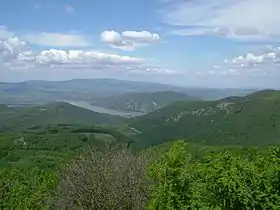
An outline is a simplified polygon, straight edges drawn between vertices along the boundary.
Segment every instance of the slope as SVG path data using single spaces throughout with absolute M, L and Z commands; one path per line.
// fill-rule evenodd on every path
M 80 124 L 84 125 L 103 124 L 110 124 L 118 122 L 122 120 L 123 118 L 106 114 L 101 114 L 65 103 L 60 102 L 58 103 L 54 103 L 41 106 L 32 107 L 16 108 L 8 108 L 4 106 L 0 111 L 0 130 L 6 130 L 4 129 L 14 128 L 29 127 L 34 125 L 53 124 Z
M 280 143 L 280 91 L 275 91 L 267 90 L 254 93 L 245 97 L 231 97 L 216 101 L 205 101 L 183 102 L 176 103 L 155 111 L 147 115 L 135 118 L 129 121 L 129 126 L 135 131 L 135 138 L 144 146 L 157 144 L 166 141 L 181 138 L 183 138 L 190 142 L 212 145 L 263 145 L 276 144 Z
M 186 95 L 186 94 L 173 91 L 159 91 L 161 92 L 147 93 L 149 92 L 123 94 L 123 95 L 104 98 L 103 100 L 92 101 L 92 104 L 102 106 L 107 108 L 114 109 L 122 111 L 129 111 L 146 113 L 150 112 L 177 101 L 178 101 L 201 100 L 198 98 L 194 97 Z
M 126 146 L 131 140 L 117 131 L 105 126 L 86 126 L 80 125 L 60 124 L 58 125 L 39 125 L 10 132 L 0 132 L 0 168 L 5 167 L 18 167 L 23 168 L 34 167 L 34 166 L 42 168 L 54 168 L 63 161 L 72 156 L 83 151 L 82 148 L 92 147 L 99 148 L 111 146 L 122 145 Z

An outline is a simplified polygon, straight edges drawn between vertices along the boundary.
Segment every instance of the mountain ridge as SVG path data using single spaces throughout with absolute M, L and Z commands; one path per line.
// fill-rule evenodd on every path
M 88 101 L 86 102 L 97 100 L 102 101 L 106 97 L 110 96 L 111 97 L 118 96 L 129 93 L 151 92 L 168 91 L 174 91 L 186 94 L 192 97 L 197 97 L 206 100 L 220 99 L 226 97 L 234 95 L 239 96 L 243 96 L 254 91 L 253 89 L 222 89 L 214 88 L 192 87 L 187 87 L 179 86 L 157 83 L 136 81 L 132 81 L 109 79 L 73 79 L 75 80 L 59 81 L 39 81 L 35 80 L 29 81 L 6 83 L 8 82 L 0 82 L 0 104 L 24 104 L 29 105 L 50 103 L 59 100 L 67 100 Z
M 113 124 L 122 121 L 124 118 L 107 114 L 103 114 L 91 111 L 91 110 L 81 108 L 77 106 L 74 106 L 68 103 L 60 102 L 53 103 L 39 106 L 16 108 L 12 107 L 8 107 L 5 109 L 0 109 L 0 128 L 5 129 L 9 127 L 25 127 L 37 125 L 48 124 L 82 124 L 86 125 L 103 124 Z
M 129 126 L 139 131 L 135 135 L 139 142 L 148 145 L 161 143 L 170 140 L 183 138 L 191 142 L 206 144 L 222 145 L 226 144 L 249 145 L 264 145 L 280 143 L 280 91 L 269 91 L 264 94 L 256 92 L 253 96 L 259 96 L 253 98 L 251 94 L 244 97 L 236 98 L 227 98 L 222 100 L 212 101 L 178 102 L 162 108 L 146 115 L 134 118 L 128 122 Z M 149 142 L 145 142 L 145 139 L 149 139 Z
M 148 93 L 150 92 L 132 93 L 124 94 L 117 96 L 108 97 L 101 101 L 95 101 L 91 102 L 92 104 L 112 109 L 123 111 L 130 111 L 137 112 L 148 113 L 177 101 L 200 100 L 200 98 L 187 95 L 183 93 L 170 90 L 171 91 L 164 91 L 156 92 Z

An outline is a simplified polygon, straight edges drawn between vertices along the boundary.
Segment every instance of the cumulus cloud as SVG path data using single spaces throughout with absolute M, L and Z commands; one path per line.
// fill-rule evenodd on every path
M 279 72 L 280 64 L 280 47 L 273 47 L 275 48 L 270 47 L 263 51 L 263 53 L 255 54 L 250 52 L 246 54 L 237 56 L 233 58 L 229 59 L 225 59 L 224 62 L 218 65 L 214 65 L 213 68 L 205 72 L 205 74 L 210 75 L 219 75 L 236 76 L 243 77 L 249 79 L 254 79 L 257 77 L 262 77 L 264 81 L 269 79 L 274 82 L 280 78 L 280 70 Z M 260 83 L 262 81 L 257 81 Z M 263 77 L 266 76 L 266 78 Z
M 9 32 L 6 27 L 0 27 L 0 61 L 5 62 L 7 62 L 13 59 L 17 58 L 17 56 L 22 49 L 23 49 L 26 44 L 26 43 L 15 36 L 13 36 L 13 33 Z
M 120 34 L 118 32 L 114 31 L 107 31 L 109 30 L 102 32 L 100 36 L 101 41 L 108 44 L 112 47 L 114 48 L 118 48 L 124 50 L 134 50 L 136 47 L 147 44 L 151 44 L 159 41 L 161 37 L 157 34 L 146 31 L 139 31 L 141 32 L 133 31 L 125 31 Z
M 224 61 L 226 64 L 231 65 L 239 66 L 243 67 L 261 65 L 267 65 L 278 64 L 280 60 L 280 47 L 276 47 L 269 52 L 266 52 L 262 54 L 258 55 L 256 55 L 252 53 L 247 53 L 246 55 L 238 56 L 232 59 L 228 59 Z
M 36 57 L 36 61 L 41 64 L 61 65 L 66 64 L 90 64 L 94 66 L 94 64 L 120 65 L 132 65 L 143 64 L 144 62 L 145 61 L 137 58 L 126 56 L 122 56 L 114 54 L 109 54 L 98 52 L 91 51 L 75 50 L 63 50 L 51 49 L 49 50 L 45 50 L 40 52 Z
M 92 45 L 92 43 L 85 36 L 81 35 L 71 34 L 51 33 L 41 32 L 43 33 L 32 33 L 23 35 L 22 38 L 32 44 L 44 46 L 61 47 L 84 47 Z
M 71 49 L 67 50 L 57 49 L 53 48 L 39 51 L 32 50 L 26 43 L 9 31 L 4 27 L 0 27 L 0 71 L 7 70 L 33 70 L 38 71 L 42 70 L 47 71 L 54 69 L 58 71 L 62 70 L 79 71 L 90 71 L 97 72 L 101 75 L 107 75 L 111 73 L 128 75 L 126 74 L 153 74 L 158 75 L 175 74 L 176 72 L 172 70 L 166 69 L 151 65 L 145 60 L 140 58 L 115 54 L 100 52 L 92 50 L 75 50 Z
M 171 33 L 181 35 L 191 36 L 198 35 L 214 35 L 243 40 L 243 39 L 248 40 L 280 39 L 280 18 L 279 14 L 280 2 L 279 0 L 231 0 L 227 1 L 223 0 L 216 0 L 208 1 L 206 5 L 205 0 L 196 0 L 186 1 L 176 0 L 174 1 L 170 1 L 166 9 L 162 12 L 163 22 L 173 26 L 180 26 L 180 29 L 173 30 Z
M 118 33 L 114 31 L 105 31 L 101 33 L 100 37 L 101 41 L 110 45 L 111 47 L 120 49 L 125 50 L 134 50 L 136 46 L 134 45 L 136 44 L 130 41 L 124 40 L 122 36 Z

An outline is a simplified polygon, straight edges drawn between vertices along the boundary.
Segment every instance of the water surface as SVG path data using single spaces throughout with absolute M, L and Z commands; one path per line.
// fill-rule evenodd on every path
M 139 116 L 144 114 L 140 112 L 127 112 L 111 109 L 110 109 L 103 107 L 93 105 L 88 103 L 89 102 L 81 101 L 75 101 L 67 100 L 63 100 L 60 102 L 65 102 L 70 104 L 76 106 L 93 111 L 95 112 L 108 114 L 112 115 L 116 115 L 124 117 L 134 117 Z

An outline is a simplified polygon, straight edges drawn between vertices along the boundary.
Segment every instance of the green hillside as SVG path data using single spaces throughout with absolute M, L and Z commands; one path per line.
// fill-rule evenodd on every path
M 187 95 L 183 93 L 172 91 L 163 91 L 159 92 L 155 92 L 151 93 L 146 92 L 140 93 L 133 93 L 125 94 L 117 96 L 111 96 L 101 100 L 92 101 L 91 104 L 102 106 L 107 108 L 114 109 L 122 111 L 129 111 L 146 113 L 151 112 L 162 107 L 170 104 L 174 102 L 181 101 L 200 100 L 199 98 Z
M 193 101 L 177 102 L 146 115 L 129 120 L 104 114 L 100 114 L 65 103 L 56 103 L 36 107 L 12 108 L 4 105 L 0 105 L 0 192 L 1 196 L 0 203 L 4 209 L 71 209 L 73 203 L 77 209 L 147 209 L 164 209 L 166 205 L 171 209 L 207 209 L 235 209 L 242 204 L 242 209 L 254 209 L 278 209 L 280 201 L 279 184 L 279 166 L 280 148 L 268 148 L 269 144 L 279 143 L 280 125 L 280 91 L 263 91 L 243 97 L 231 97 L 216 101 Z M 172 142 L 182 137 L 189 143 L 187 145 L 184 141 Z M 153 146 L 142 150 L 137 146 Z M 181 203 L 182 207 L 178 208 L 177 203 Z M 175 194 L 177 204 L 173 202 Z M 225 203 L 230 200 L 231 206 Z
M 133 119 L 129 122 L 129 126 L 135 130 L 135 138 L 142 144 L 146 146 L 156 144 L 170 140 L 181 138 L 188 140 L 186 141 L 210 145 L 263 145 L 276 144 L 280 143 L 280 91 L 265 90 L 251 94 L 245 97 L 232 97 L 216 101 L 204 101 L 182 102 L 176 103 L 158 110 L 147 115 L 138 117 Z
M 123 143 L 127 144 L 131 141 L 129 138 L 108 126 L 122 121 L 123 118 L 95 112 L 65 103 L 60 102 L 40 106 L 30 107 L 15 108 L 4 105 L 0 105 L 0 167 L 33 167 L 52 168 L 62 161 L 70 157 L 85 146 L 93 146 L 108 145 L 112 143 Z
M 0 130 L 3 130 L 11 128 L 29 127 L 34 125 L 51 124 L 81 124 L 85 125 L 102 124 L 110 124 L 118 122 L 122 120 L 123 118 L 106 114 L 102 114 L 78 107 L 65 103 L 60 102 L 56 103 L 39 106 L 34 107 L 14 108 L 10 108 L 4 105 L 0 106 Z
M 26 168 L 31 167 L 38 167 L 46 169 L 49 168 L 53 168 L 66 159 L 76 154 L 78 154 L 83 147 L 99 147 L 111 145 L 122 144 L 126 145 L 130 142 L 129 138 L 115 130 L 108 127 L 100 126 L 87 126 L 81 125 L 59 124 L 55 124 L 51 125 L 39 125 L 19 130 L 15 130 L 12 132 L 0 132 L 0 167 Z

